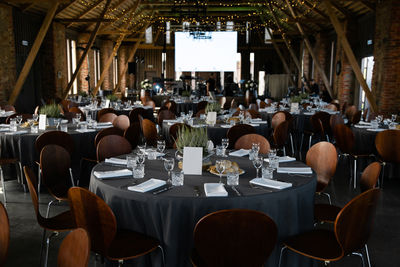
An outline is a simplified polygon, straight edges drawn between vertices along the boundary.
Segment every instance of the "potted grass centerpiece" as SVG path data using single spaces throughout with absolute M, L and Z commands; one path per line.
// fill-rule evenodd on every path
M 45 114 L 47 118 L 48 125 L 51 126 L 55 126 L 56 124 L 56 120 L 57 122 L 60 117 L 61 119 L 61 111 L 60 106 L 54 103 L 52 104 L 48 104 L 41 107 L 39 111 L 39 114 Z

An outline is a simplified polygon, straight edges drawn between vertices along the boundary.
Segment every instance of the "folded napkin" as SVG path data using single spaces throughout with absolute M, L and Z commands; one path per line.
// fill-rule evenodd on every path
M 316 113 L 312 112 L 305 112 L 302 114 L 307 115 L 313 115 Z
M 312 169 L 309 167 L 280 167 L 277 169 L 277 173 L 290 173 L 307 174 L 312 174 Z
M 166 181 L 153 178 L 152 178 L 138 185 L 133 186 L 129 186 L 127 189 L 131 191 L 142 192 L 142 193 L 147 192 L 162 186 L 166 184 Z
M 19 131 L 11 132 L 7 132 L 4 134 L 9 135 L 14 135 L 25 134 L 29 132 L 25 130 L 21 130 Z
M 370 122 L 360 121 L 357 123 L 360 125 L 371 125 L 371 123 Z
M 367 131 L 378 132 L 384 131 L 387 129 L 377 128 L 370 128 L 368 129 L 367 130 Z
M 279 163 L 289 162 L 296 161 L 296 158 L 291 157 L 287 156 L 282 156 L 284 157 L 279 157 Z M 269 162 L 269 159 L 267 158 L 263 160 L 267 161 L 265 162 Z
M 98 121 L 97 126 L 112 126 L 112 122 L 99 122 Z
M 126 159 L 114 158 L 108 158 L 104 160 L 106 161 L 104 162 L 108 163 L 120 165 L 127 165 L 127 161 Z
M 112 125 L 99 125 L 101 126 L 97 125 L 96 128 L 97 129 L 103 129 L 112 127 L 114 125 L 110 124 Z
M 252 118 L 251 123 L 258 124 L 265 124 L 269 122 L 266 121 L 262 121 L 261 119 L 257 120 L 258 119 L 253 119 Z
M 251 126 L 256 127 L 260 126 L 260 124 L 250 123 Z
M 141 151 L 145 153 L 145 155 L 149 156 L 148 155 L 151 149 L 140 149 Z M 156 153 L 156 157 L 161 157 L 165 155 L 165 153 L 161 153 L 156 151 L 153 151 Z
M 228 196 L 228 193 L 222 183 L 205 183 L 204 186 L 204 190 L 207 197 L 219 197 Z
M 10 124 L 0 124 L 0 127 L 4 127 L 9 128 L 10 126 Z
M 250 181 L 251 184 L 267 187 L 277 189 L 283 189 L 287 188 L 292 187 L 292 185 L 291 183 L 283 182 L 275 180 L 259 178 L 255 178 Z
M 356 128 L 369 128 L 372 126 L 370 125 L 364 125 L 366 124 L 362 125 L 357 125 L 359 124 L 353 126 Z
M 127 169 L 119 169 L 121 170 L 105 171 L 94 171 L 94 175 L 98 178 L 100 179 L 118 177 L 127 176 L 129 176 L 125 178 L 131 178 L 132 176 L 132 171 Z
M 95 130 L 93 129 L 85 129 L 87 130 L 81 129 L 76 129 L 77 132 L 84 133 L 91 132 L 95 132 Z
M 13 111 L 8 111 L 6 112 L 3 114 L 2 113 L 3 116 L 1 117 L 7 117 L 12 115 L 16 113 Z
M 262 121 L 262 119 L 260 118 L 256 118 L 252 119 L 252 121 Z
M 231 128 L 232 126 L 228 124 L 224 124 L 220 125 L 222 128 Z
M 169 120 L 165 119 L 165 120 L 162 121 L 164 122 L 171 123 L 175 123 L 179 121 L 175 119 Z
M 229 156 L 235 156 L 240 157 L 245 156 L 249 154 L 249 150 L 245 149 L 242 149 L 232 152 L 229 153 Z

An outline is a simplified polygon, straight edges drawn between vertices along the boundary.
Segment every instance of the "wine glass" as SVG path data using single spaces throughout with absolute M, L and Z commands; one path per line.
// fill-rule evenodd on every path
M 226 149 L 228 148 L 229 143 L 229 139 L 227 138 L 222 138 L 221 142 L 221 146 L 222 145 L 224 150 L 223 151 L 223 155 L 221 156 L 226 157 L 227 157 L 226 153 Z
M 396 122 L 397 118 L 397 114 L 392 114 L 391 116 L 391 120 L 392 122 Z
M 22 118 L 23 119 L 21 115 L 17 115 L 16 118 L 18 124 L 19 126 L 22 122 Z
M 165 158 L 164 161 L 164 167 L 168 172 L 168 178 L 167 183 L 170 184 L 172 183 L 171 176 L 171 171 L 173 170 L 174 166 L 174 158 Z
M 226 167 L 225 162 L 224 160 L 217 160 L 215 166 L 216 166 L 216 170 L 219 174 L 220 179 L 219 182 L 220 183 L 222 183 L 222 175 L 225 170 Z
M 161 153 L 160 154 L 164 152 L 166 145 L 165 140 L 158 140 L 157 143 L 157 152 Z
M 192 118 L 193 114 L 193 110 L 189 110 L 188 113 L 188 117 L 191 118 Z
M 75 116 L 75 117 L 79 122 L 81 119 L 81 114 L 80 113 L 76 113 Z
M 259 169 L 262 167 L 263 163 L 263 158 L 259 156 L 255 156 L 257 157 L 254 157 L 253 162 L 252 160 L 253 165 L 256 169 L 256 178 L 259 178 Z
M 35 122 L 37 122 L 39 117 L 39 115 L 37 114 L 33 114 L 33 116 L 32 117 Z
M 137 152 L 137 163 L 139 164 L 143 164 L 145 161 L 145 152 L 140 150 Z

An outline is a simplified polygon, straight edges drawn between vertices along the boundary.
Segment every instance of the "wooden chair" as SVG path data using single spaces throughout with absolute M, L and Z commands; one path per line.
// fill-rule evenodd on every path
M 164 264 L 164 255 L 163 250 L 158 240 L 140 233 L 123 229 L 117 229 L 117 223 L 114 214 L 109 206 L 99 197 L 93 193 L 85 189 L 77 187 L 72 187 L 68 193 L 71 209 L 74 216 L 77 227 L 85 229 L 89 234 L 91 241 L 91 250 L 111 260 L 122 261 L 140 257 L 152 252 L 158 248 L 161 250 Z
M 16 113 L 7 117 L 5 122 L 6 124 L 10 124 L 10 120 L 13 118 L 17 118 L 15 117 L 20 116 L 22 117 L 22 122 L 26 122 L 28 119 L 32 119 L 32 114 L 26 114 Z
M 381 170 L 381 166 L 379 162 L 373 162 L 366 167 L 363 172 L 360 181 L 360 187 L 361 193 L 371 189 L 375 188 L 379 178 Z M 315 204 L 314 209 L 314 217 L 315 221 L 333 223 L 338 215 L 342 208 L 334 205 L 325 204 L 319 203 L 320 204 Z
M 284 121 L 286 121 L 286 115 L 283 111 L 279 111 L 273 114 L 275 115 L 272 116 L 271 123 L 271 127 L 274 129 L 276 129 L 277 126 Z
M 128 116 L 124 115 L 118 115 L 113 121 L 113 126 L 120 129 L 124 131 L 130 126 L 130 121 Z
M 128 140 L 131 145 L 132 149 L 135 149 L 139 143 L 140 138 L 141 134 L 141 131 L 139 122 L 134 122 L 136 123 L 131 124 L 129 128 L 124 131 L 123 136 L 124 138 Z
M 113 123 L 113 122 L 118 116 L 114 113 L 106 113 L 104 114 L 103 114 L 99 120 L 99 122 L 109 122 Z
M 351 106 L 346 107 L 345 112 L 345 116 L 347 117 L 349 125 L 350 124 L 351 124 L 353 120 L 353 116 L 355 115 L 357 111 L 357 107 L 355 105 L 351 105 Z
M 64 99 L 62 100 L 61 100 L 60 104 L 62 108 L 62 109 L 64 112 L 68 112 L 69 108 L 69 104 L 71 101 Z
M 77 107 L 70 107 L 68 110 L 68 112 L 77 114 L 81 114 L 80 122 L 81 121 L 86 121 L 86 116 L 84 112 L 80 109 Z
M 258 111 L 258 105 L 255 103 L 251 103 L 249 106 L 248 110 L 251 110 Z
M 238 108 L 238 104 L 236 100 L 235 99 L 234 97 L 231 101 L 230 105 L 230 109 L 234 109 Z
M 375 146 L 378 153 L 379 158 L 383 166 L 381 180 L 380 186 L 383 187 L 384 175 L 384 170 L 387 163 L 391 163 L 400 164 L 400 131 L 396 130 L 384 130 L 386 131 L 380 132 L 376 135 L 375 142 Z
M 90 255 L 90 241 L 89 236 L 86 230 L 82 228 L 79 228 L 72 231 L 66 236 L 60 246 L 58 254 L 57 263 L 57 267 L 84 267 L 88 266 L 89 259 Z
M 251 149 L 253 143 L 258 143 L 260 144 L 260 148 L 259 153 L 262 154 L 266 154 L 268 153 L 270 149 L 270 145 L 268 141 L 264 136 L 257 134 L 245 134 L 238 138 L 234 146 L 235 149 Z
M 7 211 L 2 203 L 0 203 L 0 266 L 4 266 L 7 257 L 9 245 L 10 237 L 10 229 L 9 220 L 8 216 Z
M 362 111 L 361 110 L 357 111 L 353 116 L 352 119 L 351 124 L 354 125 L 359 123 L 361 119 Z
M 327 264 L 334 261 L 338 261 L 348 255 L 353 254 L 360 256 L 363 260 L 363 255 L 355 252 L 365 250 L 369 267 L 370 263 L 367 242 L 373 229 L 373 225 L 377 206 L 380 193 L 380 189 L 371 189 L 359 195 L 349 202 L 339 213 L 335 220 L 334 226 L 334 230 L 316 229 L 289 238 L 283 242 L 284 246 L 281 250 L 279 265 L 280 267 L 283 252 L 287 248 L 303 256 L 318 260 L 323 261 Z
M 256 133 L 256 131 L 254 127 L 250 125 L 246 124 L 238 124 L 228 129 L 227 133 L 227 137 L 229 140 L 229 147 L 227 148 L 233 149 L 237 140 L 242 136 L 247 134 L 251 134 Z
M 156 105 L 154 101 L 150 99 L 148 99 L 144 104 L 144 106 L 151 106 L 153 110 L 154 111 L 156 107 Z
M 43 236 L 41 245 L 40 256 L 40 261 L 39 266 L 41 266 L 42 259 L 43 253 L 43 245 L 47 246 L 46 247 L 45 256 L 45 266 L 47 267 L 47 263 L 49 247 L 51 238 L 58 235 L 59 232 L 65 231 L 69 231 L 77 227 L 76 226 L 70 210 L 64 212 L 50 218 L 45 218 L 40 214 L 38 196 L 36 189 L 38 185 L 36 177 L 31 169 L 25 166 L 24 171 L 29 190 L 30 193 L 38 224 L 43 228 Z M 46 238 L 46 230 L 54 232 Z
M 147 145 L 154 146 L 156 146 L 158 137 L 157 134 L 157 129 L 155 123 L 147 119 L 143 119 L 142 124 L 142 129 L 143 135 L 146 141 Z
M 256 110 L 250 109 L 245 112 L 248 112 L 250 114 L 252 119 L 259 118 L 261 118 L 261 114 Z
M 267 104 L 265 101 L 260 101 L 259 104 L 259 109 L 264 109 L 269 106 Z
M 197 105 L 197 110 L 199 111 L 205 109 L 208 104 L 208 101 L 200 101 Z
M 343 119 L 341 115 L 339 114 L 335 114 L 330 116 L 330 127 L 333 131 L 334 136 L 335 135 L 334 133 L 336 125 L 343 125 L 345 124 Z
M 51 144 L 46 146 L 41 150 L 40 157 L 40 166 L 42 178 L 43 183 L 50 194 L 55 199 L 48 202 L 47 208 L 46 217 L 49 217 L 50 208 L 53 203 L 57 202 L 68 201 L 67 194 L 69 187 L 75 185 L 71 172 L 71 160 L 70 155 L 67 150 L 62 147 L 58 145 Z
M 311 146 L 313 137 L 318 135 L 319 133 L 320 141 L 327 140 L 329 143 L 329 133 L 331 132 L 330 127 L 330 114 L 325 112 L 320 111 L 311 116 L 310 121 L 313 129 L 310 131 L 305 130 L 302 134 L 300 148 L 300 152 L 302 149 L 304 136 L 305 134 L 309 135 L 309 149 Z
M 288 137 L 289 121 L 286 121 L 286 120 L 282 122 L 274 129 L 273 135 L 274 147 L 278 149 L 283 149 L 284 156 L 286 156 L 286 151 L 285 147 Z
M 116 116 L 116 111 L 112 108 L 104 108 L 100 110 L 97 113 L 97 120 L 100 121 L 101 117 L 105 114 L 110 113 L 114 113 Z
M 176 102 L 172 101 L 173 100 L 168 100 L 164 105 L 166 106 L 168 110 L 175 114 L 176 114 L 177 109 Z
M 336 111 L 338 110 L 337 106 L 334 104 L 328 104 L 325 108 L 329 110 Z
M 128 140 L 127 141 L 124 137 L 117 135 L 107 135 L 102 138 L 99 142 L 97 146 L 96 152 L 97 154 L 97 161 L 100 162 L 104 161 L 107 158 L 113 157 L 125 154 L 128 154 L 132 152 L 132 149 L 130 144 Z
M 140 108 L 135 108 L 130 111 L 129 115 L 129 119 L 131 124 L 134 122 L 139 122 L 139 116 L 141 116 L 143 117 L 144 113 L 145 115 L 145 110 L 146 109 L 138 107 Z
M 167 109 L 163 110 L 161 110 L 158 115 L 158 123 L 161 127 L 163 122 L 165 120 L 171 120 L 176 119 L 176 117 L 175 113 L 174 113 Z
M 222 267 L 229 266 L 263 266 L 274 248 L 277 240 L 277 234 L 278 230 L 276 224 L 270 217 L 263 213 L 255 210 L 234 209 L 217 211 L 209 214 L 200 219 L 196 225 L 194 231 L 194 248 L 191 259 L 194 266 L 218 266 Z
M 306 164 L 312 168 L 316 172 L 317 176 L 317 184 L 316 193 L 319 195 L 323 194 L 327 196 L 330 204 L 331 204 L 331 198 L 329 194 L 323 191 L 328 185 L 334 174 L 335 174 L 337 162 L 337 154 L 336 149 L 331 143 L 327 142 L 319 142 L 311 147 L 308 151 L 306 155 Z

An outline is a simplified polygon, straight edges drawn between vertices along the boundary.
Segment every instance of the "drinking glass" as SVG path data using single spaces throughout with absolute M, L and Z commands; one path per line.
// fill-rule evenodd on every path
M 262 167 L 263 163 L 263 158 L 259 156 L 255 156 L 257 157 L 254 157 L 253 162 L 252 160 L 253 165 L 256 169 L 256 178 L 260 177 L 259 176 L 259 169 Z
M 226 149 L 228 148 L 229 143 L 229 139 L 227 138 L 222 138 L 221 143 L 222 145 L 224 150 L 223 151 L 223 157 L 227 157 L 226 153 Z
M 223 157 L 223 151 L 224 149 L 222 145 L 217 145 L 216 148 L 216 156 L 220 156 Z
M 168 178 L 167 183 L 170 184 L 172 183 L 171 178 L 171 171 L 173 170 L 174 166 L 174 158 L 165 158 L 164 161 L 164 167 L 168 172 Z
M 158 140 L 157 143 L 157 152 L 162 153 L 164 152 L 166 145 L 166 144 L 165 140 Z
M 265 179 L 273 179 L 273 173 L 274 169 L 272 168 L 270 164 L 266 166 L 263 166 L 262 169 L 262 178 Z
M 260 143 L 252 143 L 252 149 L 257 151 L 257 154 L 259 152 L 260 148 Z
M 145 152 L 140 150 L 137 152 L 137 163 L 139 164 L 143 164 L 145 161 Z
M 193 114 L 193 110 L 189 110 L 188 113 L 188 117 L 191 118 L 192 118 Z
M 183 171 L 176 171 L 172 172 L 172 185 L 175 186 L 182 186 L 184 183 L 184 175 Z
M 391 120 L 392 122 L 396 122 L 397 118 L 397 114 L 392 114 L 391 116 Z
M 68 132 L 68 128 L 67 123 L 61 123 L 60 126 L 60 130 L 64 132 Z
M 234 172 L 228 172 L 227 175 L 227 185 L 231 186 L 235 186 L 239 185 L 239 173 L 236 171 L 232 171 Z
M 269 158 L 274 157 L 278 154 L 277 153 L 276 149 L 270 149 L 268 155 Z
M 277 156 L 271 156 L 273 157 L 269 157 L 269 165 L 275 170 L 277 170 L 279 166 L 279 157 Z
M 33 116 L 32 117 L 35 122 L 37 122 L 39 117 L 39 115 L 37 114 L 33 114 Z
M 133 167 L 133 178 L 139 179 L 144 178 L 144 164 L 138 164 Z
M 216 166 L 216 170 L 219 174 L 220 179 L 219 182 L 220 183 L 222 183 L 222 175 L 225 170 L 226 167 L 225 162 L 224 160 L 217 160 L 215 166 Z
M 157 154 L 156 150 L 153 149 L 149 149 L 147 152 L 148 159 L 151 160 L 156 160 L 157 156 Z
M 252 148 L 251 150 L 250 148 L 249 155 L 249 160 L 253 160 L 254 158 L 258 156 L 258 150 L 254 148 Z
M 137 162 L 136 164 L 137 158 L 135 156 L 129 155 L 127 156 L 126 157 L 127 163 L 127 167 L 128 169 L 132 169 L 132 171 L 135 166 L 136 166 Z
M 10 131 L 14 131 L 13 132 L 17 131 L 17 122 L 15 118 L 14 118 L 10 120 Z
M 16 118 L 16 120 L 19 126 L 22 122 L 22 116 L 21 115 L 17 115 Z
M 80 121 L 81 119 L 81 114 L 80 113 L 76 113 L 75 116 L 76 119 Z

